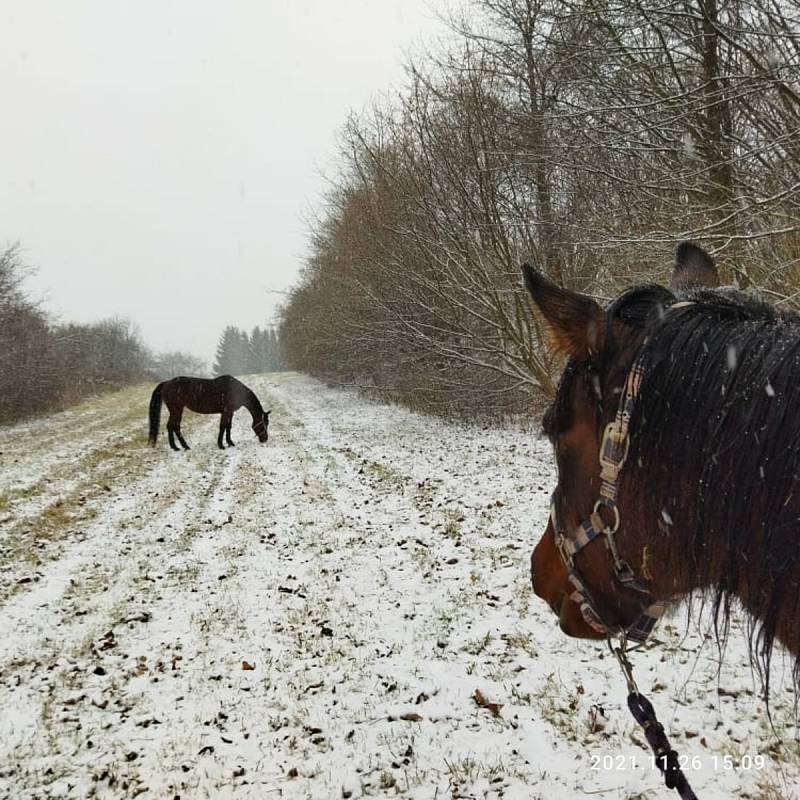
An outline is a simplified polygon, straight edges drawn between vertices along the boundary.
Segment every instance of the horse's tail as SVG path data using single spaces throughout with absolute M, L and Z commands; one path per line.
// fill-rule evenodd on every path
M 149 421 L 150 425 L 149 432 L 149 442 L 151 446 L 155 446 L 159 430 L 162 398 L 162 388 L 165 384 L 162 382 L 156 386 L 152 394 L 149 407 Z

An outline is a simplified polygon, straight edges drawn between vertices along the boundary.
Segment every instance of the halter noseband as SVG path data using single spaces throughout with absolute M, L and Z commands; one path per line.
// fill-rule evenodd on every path
M 579 607 L 585 621 L 596 631 L 607 636 L 625 634 L 627 638 L 640 642 L 645 641 L 668 606 L 667 602 L 650 602 L 635 621 L 629 626 L 612 625 L 604 621 L 588 587 L 575 564 L 575 555 L 600 535 L 604 535 L 607 548 L 612 558 L 615 577 L 622 586 L 649 597 L 649 592 L 637 579 L 630 565 L 620 557 L 615 537 L 621 521 L 617 503 L 618 479 L 628 454 L 630 442 L 628 432 L 629 424 L 640 390 L 644 369 L 644 355 L 640 352 L 628 374 L 615 419 L 605 427 L 599 451 L 599 460 L 601 468 L 601 482 L 600 495 L 590 516 L 568 534 L 559 526 L 554 493 L 551 502 L 551 516 L 556 546 L 567 569 L 569 580 L 575 588 L 570 597 Z M 601 509 L 607 509 L 614 517 L 610 524 L 605 523 L 600 513 Z

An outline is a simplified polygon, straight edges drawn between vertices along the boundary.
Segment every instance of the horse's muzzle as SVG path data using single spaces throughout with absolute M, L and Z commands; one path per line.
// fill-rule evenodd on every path
M 547 603 L 558 618 L 561 630 L 571 637 L 587 639 L 600 639 L 604 638 L 585 621 L 579 607 L 570 597 L 572 586 L 560 554 L 555 546 L 552 524 L 548 523 L 547 529 L 531 555 L 531 579 L 534 593 Z

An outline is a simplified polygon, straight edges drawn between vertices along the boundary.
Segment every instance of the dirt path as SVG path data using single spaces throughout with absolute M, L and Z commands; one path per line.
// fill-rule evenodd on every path
M 216 418 L 187 417 L 183 429 L 193 450 L 179 454 L 145 447 L 147 389 L 131 391 L 22 427 L 0 429 L 3 475 L 0 487 L 0 797 L 17 798 L 340 798 L 370 795 L 436 798 L 628 797 L 664 796 L 622 707 L 624 687 L 602 649 L 565 640 L 528 588 L 529 548 L 545 522 L 551 475 L 549 448 L 527 432 L 449 425 L 324 388 L 309 379 L 282 375 L 253 379 L 251 383 L 273 413 L 268 446 L 258 445 L 243 411 L 234 422 L 234 450 L 216 449 Z M 795 746 L 776 748 L 735 641 L 733 670 L 723 672 L 718 696 L 713 647 L 692 654 L 699 636 L 679 637 L 686 624 L 679 618 L 662 630 L 663 647 L 642 657 L 639 672 L 684 755 L 700 759 L 693 777 L 703 797 L 791 797 L 799 765 Z M 776 704 L 777 725 L 786 725 L 792 698 L 784 692 Z M 475 690 L 502 706 L 497 715 L 474 701 Z M 764 769 L 742 767 L 744 754 L 765 756 Z M 711 761 L 727 752 L 739 758 L 735 770 Z M 624 766 L 603 764 L 605 755 L 628 759 Z

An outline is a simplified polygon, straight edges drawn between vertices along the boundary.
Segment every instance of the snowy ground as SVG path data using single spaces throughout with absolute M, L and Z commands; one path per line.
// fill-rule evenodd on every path
M 0 798 L 356 798 L 364 796 L 426 798 L 669 798 L 624 704 L 625 684 L 602 647 L 566 639 L 529 587 L 528 557 L 546 521 L 553 476 L 549 446 L 521 429 L 455 426 L 365 401 L 302 377 L 278 374 L 250 381 L 272 413 L 269 445 L 259 445 L 242 410 L 234 421 L 234 450 L 216 449 L 217 418 L 189 415 L 183 418 L 189 453 L 172 453 L 163 436 L 154 451 L 145 446 L 148 387 L 127 391 L 33 423 L 0 430 Z M 720 675 L 714 645 L 679 613 L 659 629 L 660 646 L 636 658 L 638 680 L 654 702 L 700 798 L 798 798 L 800 755 L 792 722 L 793 693 L 776 685 L 771 730 L 751 675 L 741 634 L 735 631 Z M 496 709 L 478 705 L 476 691 Z

